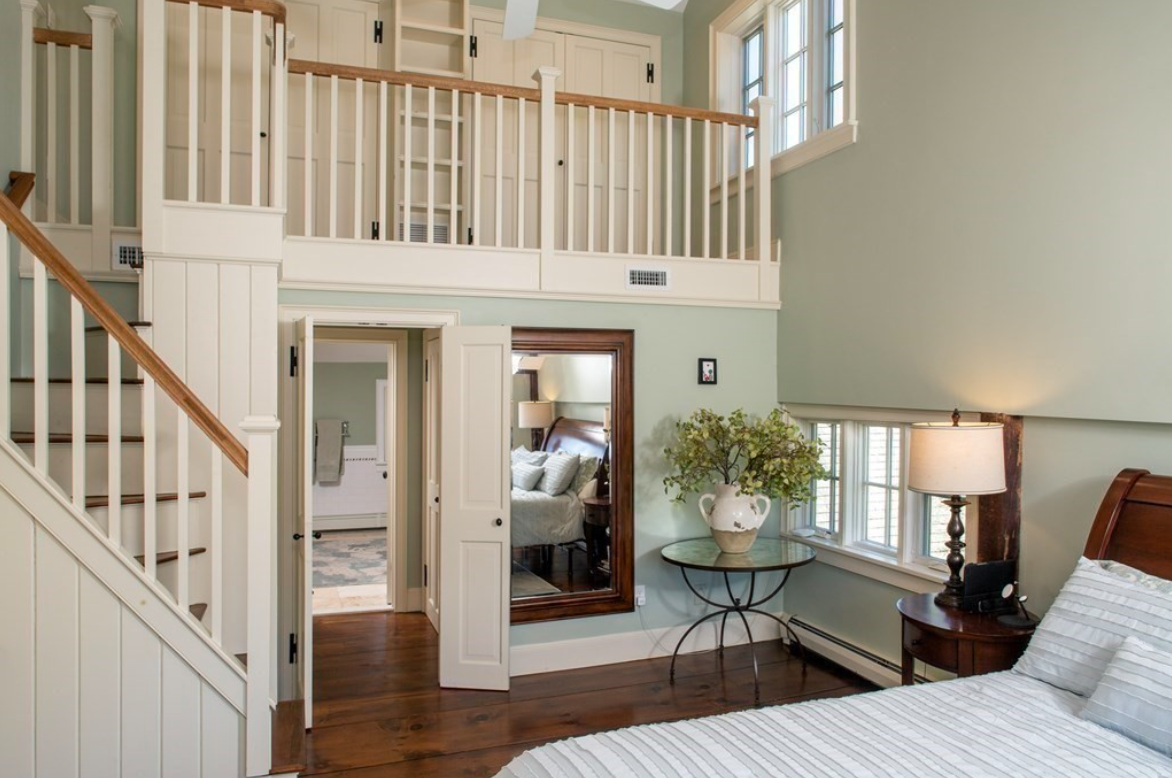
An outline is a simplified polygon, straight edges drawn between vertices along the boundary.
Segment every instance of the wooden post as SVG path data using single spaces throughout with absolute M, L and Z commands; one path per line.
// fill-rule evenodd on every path
M 556 81 L 561 75 L 561 69 L 544 65 L 535 72 L 534 79 L 539 82 L 540 98 L 539 195 L 539 243 L 542 267 L 552 260 L 555 246 L 556 185 L 555 176 L 556 165 L 555 92 Z
M 22 171 L 35 172 L 36 126 L 36 65 L 34 35 L 34 29 L 45 14 L 37 0 L 21 0 L 21 36 L 20 43 L 21 65 L 20 119 L 21 123 L 20 150 L 20 163 Z M 24 204 L 24 212 L 32 221 L 34 218 L 34 197 L 29 197 Z
M 246 645 L 249 659 L 247 669 L 245 750 L 246 774 L 250 776 L 268 775 L 271 765 L 271 734 L 270 685 L 275 678 L 276 650 L 272 620 L 272 599 L 276 585 L 273 555 L 276 522 L 277 434 L 280 424 L 276 416 L 247 416 L 239 426 L 246 436 L 249 455 L 249 472 L 247 488 L 247 542 Z
M 981 421 L 1005 424 L 1005 444 L 1006 491 L 1000 494 L 977 497 L 979 531 L 977 541 L 977 561 L 1017 560 L 1019 556 L 1020 544 L 1023 417 L 992 413 L 981 413 Z

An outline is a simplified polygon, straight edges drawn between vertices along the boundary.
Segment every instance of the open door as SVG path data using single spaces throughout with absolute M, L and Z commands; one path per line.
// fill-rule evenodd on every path
M 299 488 L 297 501 L 299 534 L 301 539 L 294 541 L 301 556 L 299 560 L 301 602 L 298 645 L 299 681 L 304 702 L 306 729 L 312 727 L 313 657 L 313 490 L 315 440 L 313 386 L 314 346 L 314 323 L 312 315 L 296 321 L 296 335 L 298 360 L 297 381 L 298 413 Z
M 439 396 L 438 463 L 438 506 L 443 522 L 437 521 L 439 591 L 444 595 L 439 613 L 441 687 L 501 690 L 509 689 L 509 653 L 511 536 L 509 444 L 510 440 L 511 332 L 509 327 L 481 326 L 477 327 L 445 327 L 427 339 L 429 361 L 438 349 L 438 364 L 431 361 L 428 397 Z
M 437 542 L 441 517 L 439 480 L 440 444 L 440 329 L 425 332 L 424 351 L 424 380 L 423 403 L 424 436 L 423 443 L 424 509 L 422 531 L 423 561 L 422 570 L 423 610 L 434 628 L 439 632 L 439 559 Z

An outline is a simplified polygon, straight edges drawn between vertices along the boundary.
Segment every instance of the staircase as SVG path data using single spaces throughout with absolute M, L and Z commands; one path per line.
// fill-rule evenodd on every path
M 0 196 L 0 527 L 11 540 L 0 553 L 0 584 L 9 595 L 0 607 L 6 626 L 0 684 L 13 691 L 0 702 L 0 751 L 13 775 L 46 776 L 79 774 L 81 766 L 106 766 L 130 775 L 175 775 L 199 764 L 203 775 L 259 776 L 278 766 L 284 775 L 299 769 L 289 728 L 279 721 L 280 744 L 274 738 L 276 642 L 273 633 L 276 418 L 245 418 L 239 439 L 150 347 L 151 323 L 124 321 L 20 210 L 32 186 L 29 174 L 13 174 L 7 195 Z M 32 375 L 12 375 L 13 279 L 10 233 L 33 256 L 32 311 Z M 48 291 L 51 279 L 69 292 L 68 311 L 52 310 Z M 69 355 L 67 375 L 49 375 L 50 352 Z

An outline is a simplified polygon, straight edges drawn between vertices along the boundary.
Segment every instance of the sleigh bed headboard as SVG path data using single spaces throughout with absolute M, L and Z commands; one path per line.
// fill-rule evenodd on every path
M 1141 469 L 1125 469 L 1118 474 L 1106 492 L 1085 546 L 1084 556 L 1091 559 L 1110 559 L 1130 565 L 1150 574 L 1165 578 L 1172 578 L 1172 476 L 1160 476 Z
M 551 453 L 560 450 L 572 453 L 598 457 L 601 461 L 607 448 L 607 440 L 601 423 L 563 417 L 558 417 L 550 428 L 541 449 Z

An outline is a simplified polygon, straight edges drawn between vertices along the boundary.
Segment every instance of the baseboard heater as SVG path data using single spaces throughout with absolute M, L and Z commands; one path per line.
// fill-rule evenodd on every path
M 884 669 L 898 674 L 902 674 L 902 667 L 898 664 L 878 655 L 798 618 L 792 617 L 787 621 L 792 627 L 804 630 L 853 654 L 864 660 Z M 924 675 L 916 674 L 915 679 L 917 683 L 927 682 L 928 680 Z

